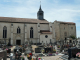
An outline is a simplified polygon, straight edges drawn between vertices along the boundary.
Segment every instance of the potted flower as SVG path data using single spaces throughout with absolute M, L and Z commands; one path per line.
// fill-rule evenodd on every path
M 24 56 L 20 56 L 22 60 L 25 60 L 25 57 Z
M 52 56 L 52 53 L 49 53 L 49 56 Z
M 38 58 L 38 60 L 42 60 L 42 58 Z
M 76 55 L 77 58 L 80 58 L 80 54 L 79 51 Z
M 53 53 L 56 53 L 56 51 L 57 50 L 53 49 Z
M 27 53 L 27 58 L 30 59 L 30 55 L 28 54 Z
M 44 49 L 41 49 L 41 53 L 44 53 Z
M 59 48 L 60 48 L 60 45 L 56 46 Z

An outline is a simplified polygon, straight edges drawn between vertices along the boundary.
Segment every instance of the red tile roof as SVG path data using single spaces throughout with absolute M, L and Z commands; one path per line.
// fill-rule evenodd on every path
M 56 21 L 63 24 L 76 24 L 73 22 L 66 22 Z
M 7 17 L 0 17 L 0 22 L 13 22 L 26 23 L 50 23 L 46 20 L 43 20 L 35 19 L 23 18 L 19 18 Z
M 53 33 L 48 30 L 40 30 L 40 33 L 43 34 L 51 34 Z

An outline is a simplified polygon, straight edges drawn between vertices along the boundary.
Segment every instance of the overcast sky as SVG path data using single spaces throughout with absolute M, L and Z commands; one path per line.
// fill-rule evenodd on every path
M 80 37 L 80 0 L 0 0 L 0 16 L 5 17 L 12 17 L 27 18 L 32 18 L 36 19 L 37 17 L 37 13 L 39 9 L 40 5 L 40 1 L 41 1 L 41 5 L 42 9 L 44 12 L 44 18 L 50 22 L 54 22 L 55 20 L 60 21 L 71 22 L 75 22 L 76 24 L 76 31 L 77 37 Z

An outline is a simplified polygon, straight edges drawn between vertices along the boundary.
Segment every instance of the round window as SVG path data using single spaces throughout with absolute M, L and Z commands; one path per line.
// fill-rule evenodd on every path
M 48 38 L 48 35 L 45 35 L 45 38 Z

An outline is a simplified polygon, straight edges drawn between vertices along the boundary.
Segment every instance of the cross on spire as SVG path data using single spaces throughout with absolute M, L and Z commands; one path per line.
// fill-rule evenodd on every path
M 39 11 L 42 11 L 41 6 L 41 0 L 40 2 L 40 6 Z

